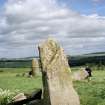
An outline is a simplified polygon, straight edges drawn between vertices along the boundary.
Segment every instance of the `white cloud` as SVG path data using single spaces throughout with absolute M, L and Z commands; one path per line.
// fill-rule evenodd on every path
M 0 46 L 1 44 L 0 49 L 4 49 L 0 52 L 4 52 L 8 51 L 8 55 L 7 53 L 6 56 L 11 57 L 29 56 L 34 55 L 34 51 L 32 46 L 36 45 L 35 48 L 36 49 L 38 48 L 36 47 L 40 41 L 41 40 L 45 39 L 49 36 L 52 36 L 58 39 L 61 43 L 65 49 L 67 53 L 77 54 L 84 53 L 90 51 L 96 51 L 93 49 L 99 49 L 99 48 L 104 50 L 105 48 L 103 47 L 104 43 L 103 44 L 105 37 L 105 17 L 100 16 L 96 14 L 93 14 L 89 16 L 82 14 L 81 15 L 76 12 L 69 9 L 68 8 L 59 6 L 56 0 L 8 0 L 8 1 L 5 5 L 3 12 L 2 10 L 2 14 L 0 17 Z M 5 53 L 0 54 L 0 56 L 4 56 L 5 58 Z M 77 50 L 81 49 L 80 50 L 80 51 Z
M 92 1 L 97 3 L 99 2 L 102 2 L 104 0 L 94 0 Z

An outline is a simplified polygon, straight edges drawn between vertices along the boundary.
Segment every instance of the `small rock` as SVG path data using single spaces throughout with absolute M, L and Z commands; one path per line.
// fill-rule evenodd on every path
M 25 93 L 20 93 L 18 94 L 14 97 L 13 98 L 14 102 L 20 101 L 28 98 L 23 94 Z
M 27 105 L 42 105 L 40 100 L 32 100 L 34 101 L 30 101 Z

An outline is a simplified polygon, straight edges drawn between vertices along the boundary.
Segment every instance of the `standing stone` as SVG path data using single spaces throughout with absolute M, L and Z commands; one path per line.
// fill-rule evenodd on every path
M 34 75 L 39 74 L 40 70 L 39 69 L 39 61 L 37 59 L 33 58 L 32 61 L 32 67 L 31 68 L 32 76 L 36 76 Z
M 32 62 L 32 67 L 31 68 L 32 76 L 35 76 L 35 67 L 36 69 L 35 65 L 36 67 L 35 60 L 33 57 Z
M 42 70 L 43 87 L 43 105 L 80 105 L 79 98 L 76 92 L 73 87 L 71 76 L 71 71 L 69 67 L 67 59 L 64 53 L 64 51 L 57 43 L 57 42 L 52 39 L 49 39 L 41 45 L 39 47 L 39 53 L 41 62 Z

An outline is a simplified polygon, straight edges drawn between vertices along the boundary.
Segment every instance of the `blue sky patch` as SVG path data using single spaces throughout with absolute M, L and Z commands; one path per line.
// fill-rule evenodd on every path
M 95 13 L 101 15 L 105 15 L 105 10 L 104 12 L 105 8 L 105 0 L 100 0 L 99 2 L 95 2 L 95 0 L 65 0 L 67 1 L 63 0 L 58 0 L 58 3 L 62 5 L 63 4 L 67 6 L 69 8 L 78 12 L 82 14 L 86 14 L 87 15 Z

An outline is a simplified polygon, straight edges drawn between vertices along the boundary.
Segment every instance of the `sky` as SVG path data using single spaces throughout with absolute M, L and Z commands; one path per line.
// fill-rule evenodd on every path
M 52 37 L 56 39 L 64 49 L 66 54 L 69 55 L 78 55 L 87 53 L 98 52 L 104 52 L 105 50 L 105 11 L 104 13 L 105 7 L 105 0 L 0 0 L 0 58 L 11 58 L 35 56 L 38 56 L 38 51 L 37 47 L 41 42 L 49 37 Z

